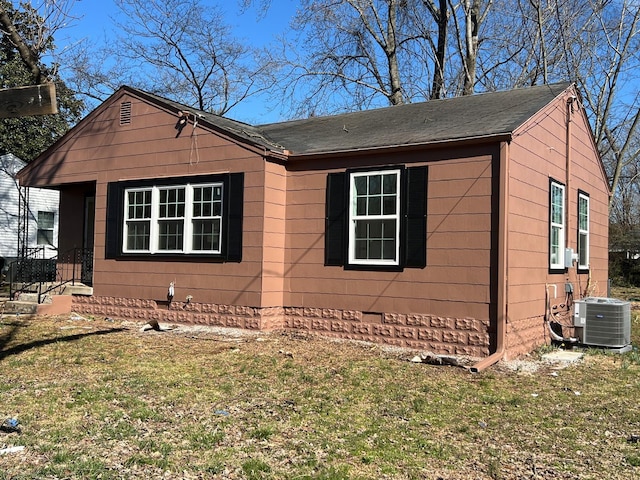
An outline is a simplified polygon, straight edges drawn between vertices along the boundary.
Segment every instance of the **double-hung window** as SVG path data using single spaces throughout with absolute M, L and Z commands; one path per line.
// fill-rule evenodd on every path
M 55 212 L 43 211 L 38 211 L 37 224 L 37 245 L 53 245 L 54 238 L 54 234 Z
M 398 265 L 399 260 L 400 204 L 400 170 L 387 170 L 389 171 L 365 172 L 353 173 L 350 177 L 350 197 L 351 203 L 349 223 L 350 227 L 349 242 L 349 263 L 357 264 Z
M 127 191 L 126 195 L 127 201 L 127 210 L 125 222 L 126 233 L 124 251 L 150 251 L 151 222 L 152 218 L 151 211 L 151 207 L 152 189 L 146 189 L 142 190 L 132 189 Z
M 401 270 L 405 268 L 424 268 L 426 264 L 427 166 L 416 167 L 391 166 L 386 168 L 361 169 L 330 173 L 327 178 L 325 231 L 325 265 L 336 266 L 352 269 L 383 270 Z
M 240 261 L 242 256 L 242 226 L 244 175 L 239 173 L 152 180 L 132 180 L 110 183 L 108 187 L 107 204 L 107 235 L 106 258 L 153 255 L 191 255 L 216 257 L 228 261 Z
M 158 205 L 159 210 L 157 223 L 158 229 L 157 237 L 158 241 L 157 250 L 168 252 L 177 252 L 188 251 L 188 246 L 185 246 L 185 216 L 189 213 L 185 211 L 186 203 L 186 193 L 187 187 L 167 187 L 158 189 L 158 194 L 159 198 Z
M 579 192 L 578 195 L 578 268 L 582 270 L 587 270 L 589 267 L 589 210 L 589 196 L 583 192 Z
M 125 189 L 125 230 L 123 252 L 128 253 L 220 253 L 222 210 L 222 196 L 223 186 L 219 184 L 205 184 L 153 187 L 141 189 L 137 188 Z
M 550 183 L 550 210 L 549 214 L 550 220 L 549 264 L 550 270 L 565 270 L 565 263 L 564 259 L 565 253 L 565 186 L 553 180 Z
M 193 207 L 191 224 L 192 226 L 192 250 L 202 252 L 220 252 L 222 228 L 222 185 L 205 185 L 193 187 Z

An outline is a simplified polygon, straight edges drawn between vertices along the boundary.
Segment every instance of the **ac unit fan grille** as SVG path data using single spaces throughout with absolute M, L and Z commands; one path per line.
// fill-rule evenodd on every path
M 630 324 L 630 302 L 624 302 L 600 303 L 586 301 L 580 308 L 585 308 L 584 333 L 584 343 L 588 345 L 611 347 L 623 347 L 630 344 L 631 329 Z

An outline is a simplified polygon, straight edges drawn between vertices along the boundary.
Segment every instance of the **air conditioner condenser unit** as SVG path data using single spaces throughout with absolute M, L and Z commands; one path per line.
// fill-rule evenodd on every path
M 574 302 L 574 325 L 576 329 L 576 335 L 583 345 L 602 347 L 613 349 L 620 353 L 631 350 L 631 309 L 630 302 L 607 297 L 589 297 Z

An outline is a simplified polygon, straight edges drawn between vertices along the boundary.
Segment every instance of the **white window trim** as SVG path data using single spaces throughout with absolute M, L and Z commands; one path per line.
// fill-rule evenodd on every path
M 193 214 L 193 187 L 219 187 L 221 191 L 224 187 L 222 182 L 211 182 L 209 183 L 167 185 L 147 187 L 134 187 L 124 189 L 124 207 L 122 252 L 132 254 L 192 254 L 199 255 L 220 254 L 222 249 L 223 227 L 222 214 L 204 217 L 200 216 L 196 217 Z M 142 191 L 151 191 L 151 216 L 148 221 L 150 221 L 150 234 L 149 249 L 127 249 L 128 229 L 128 222 L 145 221 L 148 219 L 135 219 L 129 220 L 128 216 L 129 208 L 129 192 L 139 192 Z M 203 219 L 218 219 L 220 226 L 218 249 L 212 250 L 194 250 L 192 241 L 193 229 L 193 221 Z M 185 188 L 185 211 L 183 217 L 160 218 L 160 190 L 170 190 L 178 188 Z M 183 249 L 162 250 L 159 247 L 159 222 L 165 220 L 183 220 Z M 221 200 L 225 197 L 222 190 Z
M 401 173 L 400 169 L 394 169 L 390 170 L 384 170 L 360 172 L 354 172 L 349 175 L 349 216 L 348 249 L 348 258 L 349 264 L 356 265 L 383 266 L 396 266 L 400 264 L 400 225 Z M 355 178 L 362 176 L 370 177 L 377 174 L 382 175 L 396 174 L 396 211 L 394 215 L 377 215 L 355 216 L 355 210 L 356 205 L 355 196 Z M 395 220 L 395 260 L 375 259 L 357 259 L 355 253 L 355 230 L 357 221 L 362 220 L 388 220 L 390 219 Z
M 583 235 L 586 239 L 586 251 L 584 256 L 586 259 L 586 264 L 580 263 L 580 261 L 582 256 L 580 250 L 578 253 L 578 269 L 588 269 L 590 261 L 590 200 L 589 196 L 583 193 L 579 193 L 578 200 L 578 250 L 581 244 L 580 240 Z M 583 230 L 580 225 L 580 201 L 586 201 L 586 214 L 587 228 Z
M 550 187 L 550 199 L 549 222 L 550 225 L 549 232 L 550 237 L 549 242 L 549 263 L 551 269 L 565 269 L 565 215 L 565 186 L 552 180 Z M 561 222 L 553 222 L 553 208 L 554 188 L 560 189 L 561 193 L 560 197 L 562 200 L 561 210 L 560 214 Z M 558 255 L 557 262 L 553 262 L 553 244 L 552 246 L 553 232 L 554 228 L 559 229 L 558 242 Z
M 129 253 L 151 253 L 152 249 L 151 247 L 153 236 L 152 230 L 153 220 L 152 221 L 153 213 L 153 188 L 131 188 L 129 189 L 125 189 L 124 193 L 125 199 L 125 208 L 123 232 L 124 232 L 122 240 L 122 251 Z M 151 217 L 147 218 L 139 218 L 129 219 L 128 215 L 129 209 L 129 192 L 145 192 L 148 191 L 152 191 L 151 210 Z M 150 239 L 149 243 L 150 247 L 149 249 L 128 249 L 127 245 L 129 234 L 129 223 L 141 223 L 144 222 L 150 222 Z

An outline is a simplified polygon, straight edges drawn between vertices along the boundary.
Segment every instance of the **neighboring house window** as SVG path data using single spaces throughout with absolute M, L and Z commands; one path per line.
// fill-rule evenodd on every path
M 564 198 L 565 186 L 551 179 L 550 186 L 550 243 L 549 247 L 550 251 L 550 269 L 555 270 L 565 270 L 565 265 L 564 259 L 565 251 L 565 229 Z
M 385 169 L 353 170 L 329 174 L 327 181 L 327 196 L 325 242 L 325 265 L 340 265 L 346 268 L 380 270 L 391 269 L 396 270 L 408 267 L 422 268 L 426 266 L 426 219 L 427 167 L 393 167 Z
M 211 176 L 202 176 L 179 179 L 166 179 L 118 182 L 110 183 L 108 188 L 107 225 L 107 259 L 131 255 L 199 255 L 216 256 L 229 261 L 240 261 L 242 250 L 243 173 Z
M 589 201 L 590 199 L 587 193 L 579 192 L 578 195 L 578 268 L 582 270 L 587 270 L 589 267 L 589 243 L 590 238 L 589 231 Z
M 54 229 L 55 213 L 46 211 L 38 211 L 37 226 L 37 245 L 53 245 L 54 237 Z

